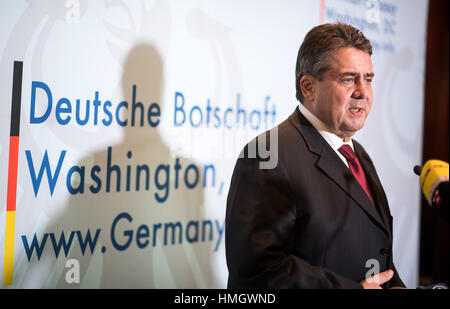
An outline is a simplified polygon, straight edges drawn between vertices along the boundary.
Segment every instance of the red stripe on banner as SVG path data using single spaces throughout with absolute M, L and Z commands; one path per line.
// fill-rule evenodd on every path
M 8 176 L 7 199 L 7 211 L 16 211 L 16 202 L 17 180 L 18 158 L 19 136 L 10 136 L 9 164 L 8 171 Z

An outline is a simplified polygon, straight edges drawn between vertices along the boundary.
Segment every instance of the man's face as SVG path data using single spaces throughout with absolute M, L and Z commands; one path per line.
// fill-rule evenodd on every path
M 372 63 L 368 53 L 352 47 L 340 48 L 329 56 L 328 62 L 330 69 L 324 72 L 321 81 L 316 79 L 314 101 L 308 104 L 308 108 L 337 135 L 345 140 L 347 140 L 363 127 L 372 105 L 373 93 L 371 84 L 373 76 Z

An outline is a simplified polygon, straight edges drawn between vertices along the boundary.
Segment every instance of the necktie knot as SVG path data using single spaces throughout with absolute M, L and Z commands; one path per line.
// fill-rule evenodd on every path
M 350 145 L 346 144 L 344 144 L 337 150 L 342 154 L 343 154 L 346 159 L 354 161 L 355 159 L 355 154 Z
M 364 172 L 356 155 L 352 149 L 350 145 L 344 144 L 338 150 L 346 159 L 350 170 L 355 177 L 372 202 L 373 204 L 373 199 L 371 195 L 370 191 Z

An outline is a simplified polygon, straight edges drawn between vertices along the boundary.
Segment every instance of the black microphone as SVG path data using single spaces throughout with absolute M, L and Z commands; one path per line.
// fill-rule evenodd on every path
M 447 285 L 444 283 L 436 283 L 438 284 L 434 284 L 426 286 L 418 286 L 417 289 L 449 289 Z
M 419 176 L 420 176 L 422 170 L 422 166 L 418 165 L 415 165 L 413 169 L 415 174 Z

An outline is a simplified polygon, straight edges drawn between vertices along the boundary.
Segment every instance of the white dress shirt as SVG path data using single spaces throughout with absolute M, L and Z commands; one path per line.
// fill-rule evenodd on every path
M 304 116 L 317 130 L 341 159 L 345 164 L 348 168 L 347 160 L 338 150 L 342 145 L 347 144 L 354 150 L 352 139 L 350 138 L 348 142 L 344 142 L 342 138 L 331 132 L 331 131 L 327 126 L 302 104 L 300 102 L 299 107 L 300 111 Z

